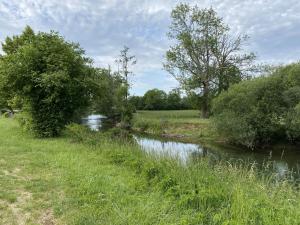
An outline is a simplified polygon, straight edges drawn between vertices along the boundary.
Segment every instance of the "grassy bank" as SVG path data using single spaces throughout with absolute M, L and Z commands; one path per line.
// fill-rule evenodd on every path
M 157 135 L 173 138 L 179 139 L 183 141 L 198 142 L 200 141 L 205 142 L 222 142 L 222 140 L 217 134 L 212 124 L 211 120 L 201 118 L 199 111 L 195 110 L 170 110 L 168 111 L 139 111 L 135 114 L 134 119 L 134 128 L 135 130 Z
M 135 145 L 111 139 L 103 135 L 91 132 L 78 128 L 76 133 L 68 133 L 63 138 L 49 139 L 36 139 L 21 131 L 16 121 L 9 119 L 0 119 L 0 224 L 83 224 L 88 225 L 103 224 L 231 224 L 241 225 L 246 224 L 299 224 L 300 218 L 300 196 L 296 188 L 286 181 L 280 182 L 275 182 L 269 177 L 259 178 L 253 167 L 248 168 L 219 164 L 213 167 L 204 160 L 189 166 L 182 166 L 174 160 L 160 158 L 156 159 L 144 153 Z

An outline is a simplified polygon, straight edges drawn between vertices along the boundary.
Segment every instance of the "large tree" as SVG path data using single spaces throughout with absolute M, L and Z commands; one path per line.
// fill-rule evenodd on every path
M 230 35 L 230 29 L 216 13 L 213 9 L 201 9 L 196 6 L 192 6 L 185 4 L 180 4 L 172 11 L 171 15 L 172 21 L 168 35 L 174 43 L 166 53 L 166 62 L 163 67 L 174 76 L 180 83 L 182 87 L 189 92 L 194 92 L 198 94 L 201 101 L 201 108 L 203 117 L 209 117 L 211 98 L 217 95 L 222 91 L 227 89 L 233 83 L 237 83 L 247 76 L 251 64 L 255 57 L 253 54 L 247 54 L 242 51 L 242 45 L 248 37 L 239 35 L 235 37 Z
M 40 136 L 55 136 L 59 135 L 64 126 L 74 119 L 82 109 L 88 105 L 91 94 L 88 81 L 92 72 L 90 59 L 84 56 L 84 51 L 80 48 L 78 44 L 67 42 L 59 34 L 54 32 L 47 33 L 39 32 L 36 35 L 30 27 L 27 27 L 21 35 L 6 39 L 2 46 L 4 54 L 1 60 L 0 69 L 1 91 L 8 91 L 7 97 L 11 98 L 16 97 L 21 98 L 24 104 L 23 110 L 24 114 L 28 115 L 26 122 L 35 133 Z

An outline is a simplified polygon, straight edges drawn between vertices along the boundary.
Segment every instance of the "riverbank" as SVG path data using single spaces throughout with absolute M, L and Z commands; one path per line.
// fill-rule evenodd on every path
M 195 110 L 170 110 L 168 111 L 137 111 L 134 116 L 133 123 L 133 129 L 138 132 L 141 132 L 159 136 L 179 140 L 184 142 L 199 143 L 212 143 L 217 144 L 226 145 L 224 139 L 218 135 L 210 119 L 204 119 L 200 117 L 199 111 Z
M 300 195 L 296 187 L 286 181 L 277 182 L 271 177 L 265 177 L 257 173 L 254 167 L 250 165 L 240 166 L 232 166 L 224 162 L 213 166 L 203 159 L 196 163 L 185 166 L 180 165 L 176 160 L 154 157 L 146 154 L 136 145 L 100 133 L 92 132 L 77 126 L 67 132 L 64 137 L 52 139 L 36 139 L 21 131 L 19 125 L 13 119 L 0 119 L 0 177 L 0 224 L 115 224 L 216 224 L 297 224 L 300 220 Z
M 227 142 L 225 138 L 219 135 L 211 119 L 202 119 L 198 110 L 168 110 L 166 111 L 138 111 L 134 114 L 133 123 L 133 128 L 134 132 L 147 134 L 171 140 L 204 145 L 208 147 L 215 147 L 239 149 L 242 151 L 249 150 L 248 148 L 241 146 L 233 145 Z M 280 152 L 287 150 L 295 151 L 300 148 L 296 145 L 292 145 L 289 143 L 283 143 L 279 142 L 272 145 L 256 149 L 256 151 L 270 152 L 271 151 Z

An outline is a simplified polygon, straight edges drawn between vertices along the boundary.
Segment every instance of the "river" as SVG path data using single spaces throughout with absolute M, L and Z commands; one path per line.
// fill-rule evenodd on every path
M 167 155 L 178 158 L 182 161 L 185 162 L 192 158 L 207 157 L 213 161 L 227 161 L 233 163 L 242 162 L 246 162 L 250 164 L 255 164 L 257 168 L 260 168 L 266 171 L 267 164 L 269 167 L 268 171 L 279 177 L 291 176 L 291 175 L 299 180 L 300 176 L 300 151 L 297 149 L 278 149 L 275 151 L 268 150 L 260 151 L 251 151 L 233 147 L 227 147 L 211 146 L 207 147 L 200 144 L 188 143 L 149 136 L 150 135 L 133 135 L 136 141 L 145 152 L 161 155 Z M 84 124 L 94 131 L 98 131 L 101 127 L 101 121 L 106 117 L 99 115 L 91 115 L 82 119 L 82 123 Z

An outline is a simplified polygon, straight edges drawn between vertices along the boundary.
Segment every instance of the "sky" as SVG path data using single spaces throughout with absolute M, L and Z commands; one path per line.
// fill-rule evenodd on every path
M 165 53 L 171 44 L 166 35 L 170 24 L 170 12 L 180 2 L 196 4 L 201 8 L 213 7 L 235 33 L 246 34 L 250 36 L 246 49 L 256 54 L 258 62 L 269 63 L 273 64 L 294 62 L 300 60 L 300 0 L 199 0 L 195 1 L 159 0 L 0 0 L 0 42 L 4 40 L 6 36 L 19 35 L 26 25 L 30 25 L 35 31 L 57 31 L 69 41 L 77 42 L 86 50 L 86 54 L 93 59 L 96 66 L 103 67 L 110 65 L 115 69 L 114 62 L 120 51 L 125 45 L 129 47 L 132 54 L 136 56 L 137 64 L 132 68 L 133 72 L 131 95 L 143 95 L 148 89 L 157 88 L 168 91 L 179 86 L 176 80 L 163 69 L 163 64 Z

